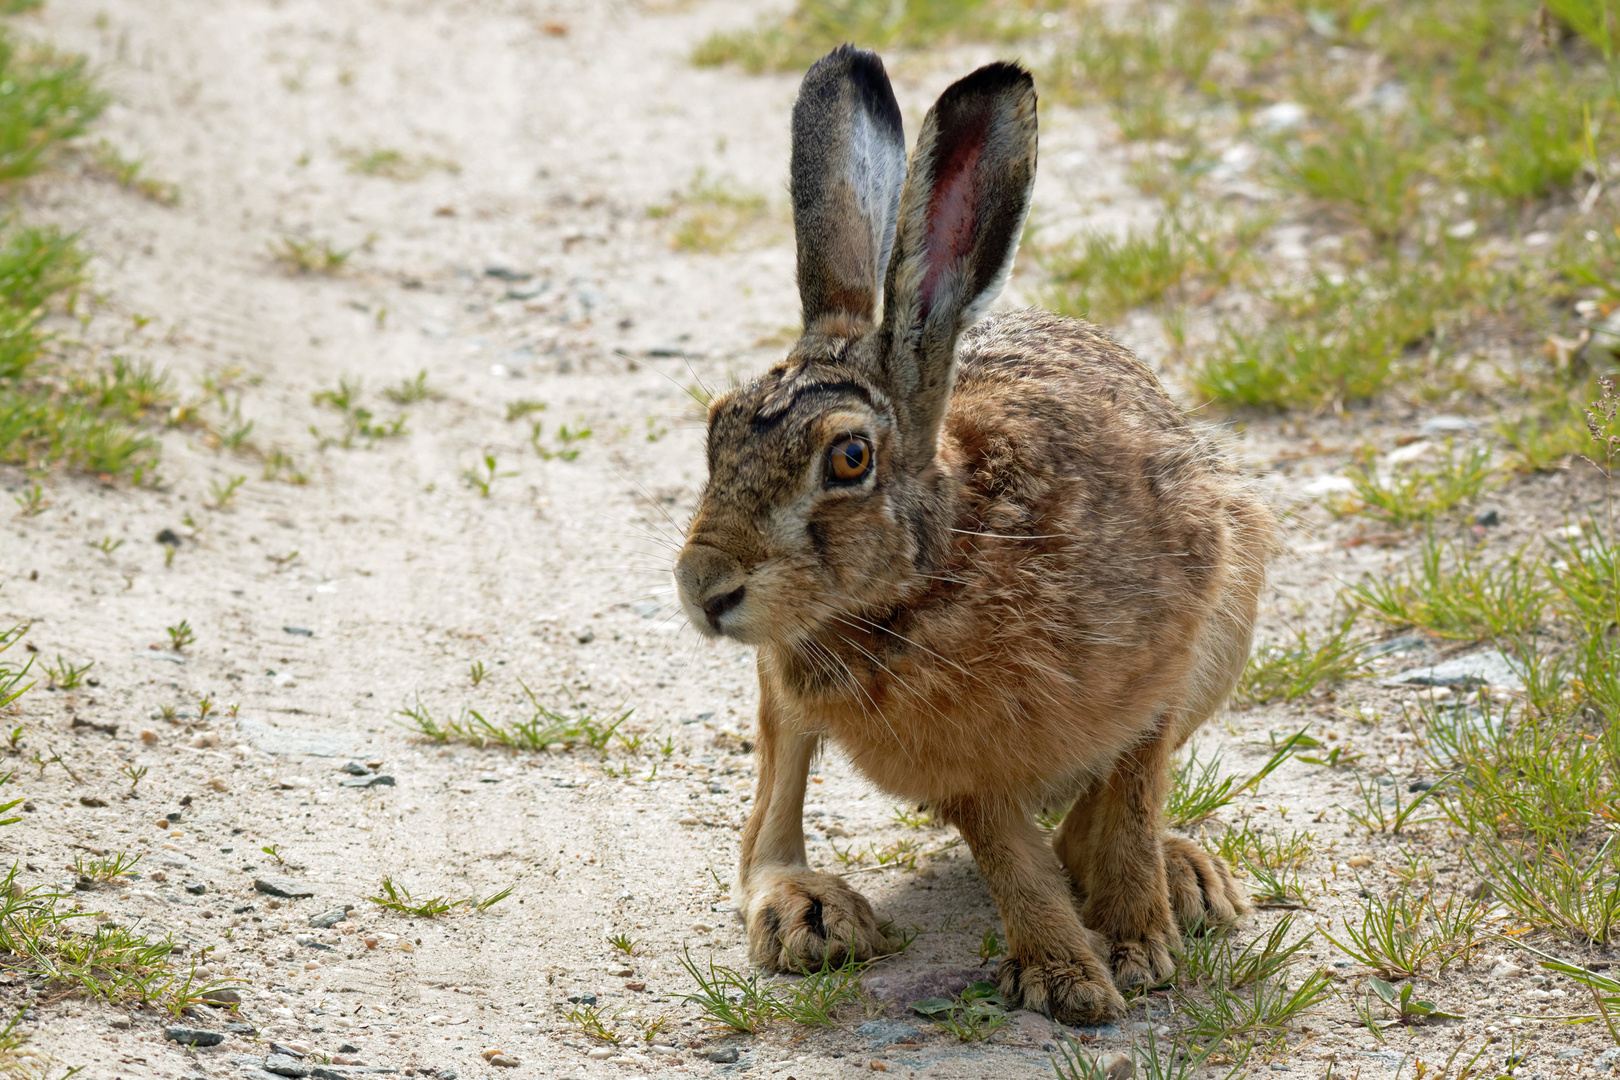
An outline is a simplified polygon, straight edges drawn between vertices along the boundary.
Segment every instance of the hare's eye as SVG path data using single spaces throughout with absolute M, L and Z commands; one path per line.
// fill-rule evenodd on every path
M 835 484 L 849 484 L 860 480 L 871 470 L 873 454 L 870 444 L 864 438 L 850 437 L 839 441 L 830 448 L 827 473 L 829 482 Z

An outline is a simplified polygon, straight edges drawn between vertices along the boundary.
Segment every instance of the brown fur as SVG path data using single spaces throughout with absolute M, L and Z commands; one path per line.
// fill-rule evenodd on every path
M 806 293 L 806 333 L 785 362 L 710 408 L 709 483 L 676 570 L 684 606 L 699 629 L 758 645 L 761 694 L 759 797 L 744 836 L 737 886 L 756 964 L 792 968 L 882 950 L 872 909 L 839 878 L 807 869 L 800 821 L 806 768 L 819 741 L 833 739 L 872 782 L 907 801 L 930 803 L 963 833 L 1004 916 L 1010 948 L 999 979 L 1007 999 L 1070 1021 L 1096 1020 L 1120 1008 L 1118 991 L 1168 976 L 1181 929 L 1232 920 L 1247 907 L 1224 864 L 1162 831 L 1168 756 L 1226 700 L 1246 660 L 1255 605 L 1275 538 L 1272 516 L 1206 434 L 1186 420 L 1144 365 L 1092 326 L 1038 311 L 1015 312 L 961 330 L 999 285 L 1022 225 L 1034 172 L 1034 95 L 1027 76 L 1001 64 L 952 86 L 925 121 L 905 184 L 881 324 L 846 305 L 818 310 Z M 870 440 L 876 462 L 871 476 L 852 486 L 835 485 L 824 472 L 827 447 L 854 434 Z M 1029 820 L 1034 809 L 1074 803 L 1052 843 Z

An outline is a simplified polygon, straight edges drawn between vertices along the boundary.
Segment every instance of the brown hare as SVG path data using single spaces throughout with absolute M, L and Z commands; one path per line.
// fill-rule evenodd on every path
M 758 647 L 759 791 L 743 839 L 735 893 L 757 965 L 795 970 L 887 950 L 869 902 L 838 876 L 809 869 L 801 822 L 808 766 L 824 740 L 836 742 L 870 781 L 904 801 L 929 804 L 964 836 L 1005 921 L 1009 954 L 997 976 L 1005 1000 L 1069 1022 L 1095 1022 L 1123 1008 L 1120 989 L 1156 984 L 1170 973 L 1182 929 L 1229 921 L 1249 908 L 1224 862 L 1162 829 L 1168 758 L 1226 700 L 1246 661 L 1266 559 L 1276 545 L 1274 517 L 1209 438 L 1173 404 L 1148 368 L 1091 324 L 1030 309 L 979 320 L 1006 280 L 1029 209 L 1036 165 L 1037 115 L 1032 76 L 1015 64 L 988 64 L 949 87 L 926 115 L 907 168 L 899 108 L 879 57 L 845 45 L 810 68 L 792 113 L 791 183 L 804 333 L 784 362 L 711 404 L 707 437 L 708 480 L 675 572 L 683 607 L 698 630 Z M 1041 806 L 1073 804 L 1050 841 L 1031 818 Z

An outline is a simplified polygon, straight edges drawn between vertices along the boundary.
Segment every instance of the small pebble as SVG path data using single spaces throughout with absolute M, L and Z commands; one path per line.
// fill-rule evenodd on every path
M 173 1041 L 192 1046 L 211 1046 L 218 1045 L 224 1041 L 223 1033 L 177 1026 L 172 1026 L 164 1028 L 164 1036 L 166 1040 Z
M 605 1048 L 598 1047 L 587 1051 L 586 1055 L 589 1059 L 596 1060 L 606 1060 L 614 1055 L 615 1051 Z
M 724 1064 L 734 1063 L 738 1061 L 739 1053 L 737 1047 L 725 1047 L 709 1051 L 706 1056 L 710 1062 Z

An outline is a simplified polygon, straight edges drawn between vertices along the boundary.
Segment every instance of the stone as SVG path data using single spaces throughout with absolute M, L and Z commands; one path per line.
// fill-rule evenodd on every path
M 1475 430 L 1477 426 L 1475 422 L 1469 418 L 1453 414 L 1438 414 L 1425 418 L 1420 425 L 1421 432 L 1426 435 L 1463 433 Z
M 961 968 L 907 975 L 880 974 L 862 979 L 863 987 L 876 998 L 882 1001 L 907 1006 L 914 1001 L 932 998 L 953 998 L 972 983 L 986 978 L 983 968 Z
M 1380 682 L 1383 686 L 1425 686 L 1472 689 L 1484 685 L 1499 689 L 1522 691 L 1525 687 L 1522 679 L 1507 656 L 1499 650 L 1484 650 L 1431 666 L 1412 669 Z
M 313 916 L 309 920 L 309 927 L 323 929 L 329 928 L 347 919 L 349 910 L 344 907 L 337 907 Z
M 275 897 L 292 899 L 314 897 L 314 891 L 310 886 L 290 878 L 275 876 L 255 877 L 254 886 L 257 891 Z
M 739 1058 L 739 1050 L 735 1047 L 725 1047 L 708 1051 L 706 1057 L 711 1063 L 726 1064 L 736 1063 Z
M 396 786 L 395 778 L 388 775 L 371 775 L 367 776 L 359 776 L 340 781 L 340 786 L 351 788 L 367 788 L 379 786 Z
M 1500 512 L 1494 508 L 1488 508 L 1477 513 L 1473 520 L 1473 524 L 1486 528 L 1498 526 L 1501 520 Z
M 281 1076 L 299 1078 L 309 1077 L 312 1071 L 311 1067 L 293 1056 L 280 1053 L 272 1053 L 265 1058 L 263 1068 L 268 1072 Z
M 487 1060 L 489 1064 L 496 1067 L 516 1067 L 520 1065 L 520 1060 L 514 1057 L 503 1054 L 495 1054 Z
M 597 1004 L 597 996 L 593 993 L 584 992 L 567 996 L 568 1002 L 575 1004 L 580 1004 L 588 1006 L 593 1006 Z
M 341 771 L 353 776 L 366 776 L 370 775 L 369 770 L 361 763 L 357 761 L 349 761 L 341 767 Z
M 169 1026 L 164 1029 L 164 1039 L 192 1046 L 212 1046 L 221 1044 L 224 1040 L 224 1033 L 178 1026 Z
M 185 891 L 193 895 L 204 895 L 207 891 L 207 886 L 203 883 L 189 883 L 184 886 Z
M 306 1056 L 306 1051 L 298 1047 L 291 1047 L 271 1040 L 270 1046 L 272 1053 L 300 1059 Z
M 358 1077 L 392 1074 L 396 1072 L 396 1068 L 385 1066 L 352 1066 L 316 1063 L 310 1066 L 310 1080 L 351 1080 Z M 444 1070 L 438 1073 L 439 1080 L 455 1076 L 452 1071 Z
M 586 1057 L 592 1060 L 606 1060 L 614 1055 L 615 1051 L 604 1047 L 598 1047 L 587 1051 Z M 735 1056 L 731 1060 L 735 1061 Z
M 220 988 L 203 991 L 199 996 L 204 1003 L 228 1005 L 241 1005 L 243 1000 L 239 991 L 231 988 Z M 237 1025 L 227 1025 L 228 1028 Z
M 867 1038 L 869 1049 L 880 1049 L 895 1043 L 918 1041 L 921 1037 L 921 1032 L 911 1025 L 893 1021 L 873 1020 L 856 1027 L 856 1033 Z
M 252 1036 L 257 1034 L 257 1029 L 251 1024 L 236 1022 L 233 1022 L 222 1025 L 226 1031 L 231 1033 Z

